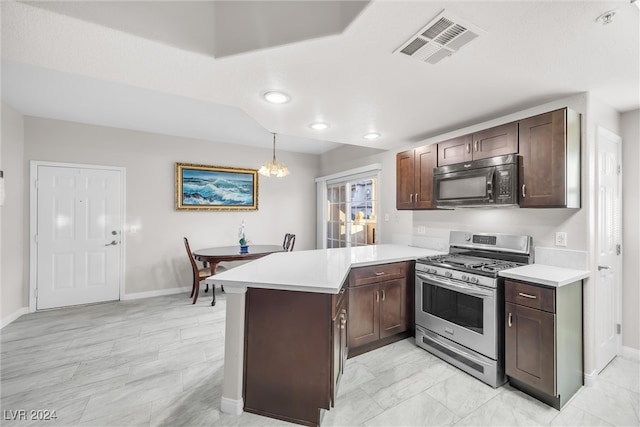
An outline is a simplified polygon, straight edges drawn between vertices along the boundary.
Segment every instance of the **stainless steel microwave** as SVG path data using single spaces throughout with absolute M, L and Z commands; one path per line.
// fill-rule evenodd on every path
M 518 162 L 516 154 L 511 154 L 434 168 L 434 199 L 437 207 L 501 207 L 518 206 L 517 192 L 518 176 Z

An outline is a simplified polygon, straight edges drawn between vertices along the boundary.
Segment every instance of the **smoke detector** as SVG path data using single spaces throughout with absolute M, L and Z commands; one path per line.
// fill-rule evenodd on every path
M 435 64 L 456 52 L 462 47 L 481 35 L 486 34 L 486 31 L 447 12 L 443 11 L 395 51 L 394 53 L 400 53 L 431 64 Z

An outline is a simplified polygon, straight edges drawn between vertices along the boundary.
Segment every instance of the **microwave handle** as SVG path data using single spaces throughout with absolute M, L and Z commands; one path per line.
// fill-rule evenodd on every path
M 487 193 L 489 197 L 489 199 L 493 200 L 493 186 L 495 170 L 496 169 L 492 168 L 487 179 Z

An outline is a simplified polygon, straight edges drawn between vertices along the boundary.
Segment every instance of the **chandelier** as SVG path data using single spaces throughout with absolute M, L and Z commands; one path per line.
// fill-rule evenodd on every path
M 266 163 L 259 169 L 258 173 L 265 176 L 270 177 L 270 176 L 283 177 L 289 175 L 289 170 L 284 164 L 277 161 L 275 152 L 276 138 L 276 133 L 272 133 L 273 135 L 273 156 L 272 161 Z

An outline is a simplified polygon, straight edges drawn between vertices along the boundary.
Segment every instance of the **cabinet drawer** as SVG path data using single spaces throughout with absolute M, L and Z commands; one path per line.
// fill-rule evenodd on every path
M 394 263 L 355 268 L 351 270 L 349 277 L 349 285 L 350 287 L 367 285 L 393 279 L 404 278 L 407 273 L 407 262 L 401 262 L 399 263 Z
M 507 280 L 505 283 L 505 300 L 516 304 L 541 310 L 553 313 L 555 313 L 555 289 L 540 286 Z

